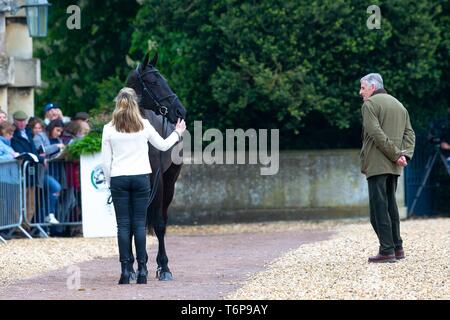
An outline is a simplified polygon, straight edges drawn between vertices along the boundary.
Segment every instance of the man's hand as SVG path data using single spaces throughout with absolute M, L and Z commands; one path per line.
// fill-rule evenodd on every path
M 407 165 L 407 161 L 405 156 L 401 156 L 396 162 L 397 165 L 402 167 L 406 167 Z

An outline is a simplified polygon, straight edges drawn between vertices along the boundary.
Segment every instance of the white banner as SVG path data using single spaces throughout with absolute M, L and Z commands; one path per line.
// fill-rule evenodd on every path
M 110 237 L 117 236 L 117 227 L 114 208 L 112 204 L 107 204 L 110 193 L 106 183 L 101 164 L 101 153 L 91 155 L 82 155 L 80 162 L 81 185 L 83 228 L 83 237 Z

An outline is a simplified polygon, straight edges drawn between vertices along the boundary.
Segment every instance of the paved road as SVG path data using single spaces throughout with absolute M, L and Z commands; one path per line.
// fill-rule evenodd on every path
M 174 276 L 174 281 L 166 282 L 159 281 L 154 278 L 156 250 L 155 246 L 149 249 L 150 262 L 148 266 L 151 277 L 147 285 L 117 285 L 120 272 L 120 265 L 117 258 L 99 259 L 78 264 L 81 271 L 81 289 L 67 289 L 68 269 L 66 268 L 39 275 L 32 278 L 19 281 L 5 289 L 0 289 L 0 299 L 129 299 L 175 300 L 194 299 L 221 299 L 241 286 L 244 281 L 252 274 L 264 269 L 265 265 L 287 251 L 294 249 L 306 243 L 328 239 L 332 233 L 328 232 L 297 231 L 298 232 L 252 233 L 214 235 L 168 235 L 166 239 L 169 258 L 169 265 Z

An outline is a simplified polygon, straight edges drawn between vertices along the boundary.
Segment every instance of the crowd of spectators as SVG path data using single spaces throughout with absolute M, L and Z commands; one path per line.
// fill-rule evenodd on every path
M 38 175 L 43 180 L 39 182 L 43 192 L 38 193 L 36 183 L 27 183 L 26 197 L 33 200 L 28 203 L 25 221 L 22 226 L 28 230 L 32 229 L 26 222 L 44 222 L 52 226 L 56 226 L 60 223 L 57 218 L 58 203 L 70 201 L 68 197 L 60 199 L 62 185 L 79 188 L 79 184 L 72 181 L 79 172 L 75 172 L 80 164 L 71 164 L 70 168 L 64 166 L 59 162 L 53 161 L 64 159 L 66 146 L 85 136 L 90 130 L 88 112 L 79 112 L 72 118 L 64 116 L 60 107 L 57 103 L 49 103 L 44 106 L 44 119 L 35 116 L 30 117 L 23 111 L 17 111 L 12 114 L 12 123 L 8 122 L 8 114 L 0 108 L 0 161 L 29 160 L 43 173 Z M 44 221 L 37 221 L 36 212 L 43 209 L 35 205 L 35 200 L 40 197 L 44 197 L 46 201 L 45 212 L 43 213 Z M 2 231 L 0 236 L 7 237 L 6 232 Z M 79 178 L 74 179 L 79 182 Z

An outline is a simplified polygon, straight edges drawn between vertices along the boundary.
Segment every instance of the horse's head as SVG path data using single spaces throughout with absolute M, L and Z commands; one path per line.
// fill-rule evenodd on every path
M 151 61 L 149 61 L 149 54 L 147 53 L 143 62 L 136 69 L 132 71 L 127 81 L 127 86 L 133 88 L 140 98 L 140 107 L 142 108 L 151 110 L 167 118 L 169 122 L 176 123 L 178 118 L 185 119 L 186 115 L 186 111 L 176 95 L 169 86 L 166 80 L 155 67 L 158 59 L 158 55 L 157 52 Z

